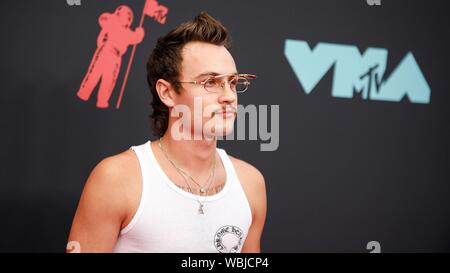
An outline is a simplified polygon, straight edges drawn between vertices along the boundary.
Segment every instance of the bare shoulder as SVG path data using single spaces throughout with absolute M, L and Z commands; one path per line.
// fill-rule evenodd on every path
M 122 152 L 118 154 L 104 158 L 100 163 L 102 163 L 110 167 L 129 168 L 138 163 L 137 156 L 136 158 L 135 152 L 130 149 L 127 150 Z
M 262 207 L 264 207 L 266 202 L 266 193 L 265 180 L 263 174 L 255 167 L 249 163 L 229 155 L 229 157 L 235 169 L 242 186 L 246 194 L 248 200 L 252 209 L 253 216 Z
M 69 237 L 69 242 L 74 241 L 79 242 L 84 252 L 107 252 L 112 251 L 120 231 L 128 222 L 137 207 L 139 202 L 140 180 L 140 172 L 139 163 L 133 151 L 126 151 L 119 154 L 101 160 L 94 168 L 90 174 L 84 187 L 72 225 Z
M 128 150 L 118 154 L 105 158 L 98 163 L 92 171 L 86 183 L 83 193 L 84 197 L 90 200 L 87 202 L 93 205 L 107 207 L 109 211 L 114 212 L 125 222 L 135 210 L 139 202 L 141 186 L 141 179 L 139 162 L 133 150 Z
M 123 186 L 128 185 L 134 181 L 139 175 L 139 163 L 137 158 L 135 154 L 132 150 L 128 150 L 121 153 L 105 158 L 98 163 L 92 171 L 91 176 L 95 176 L 96 180 L 99 184 L 104 183 L 109 184 L 109 186 L 114 186 L 110 184 L 115 184 L 115 186 Z
M 231 156 L 229 156 L 230 159 L 233 164 L 234 167 L 239 176 L 242 176 L 247 182 L 247 179 L 250 183 L 255 184 L 264 184 L 264 178 L 262 173 L 254 166 L 249 163 L 235 157 Z M 258 185 L 253 185 L 256 186 Z

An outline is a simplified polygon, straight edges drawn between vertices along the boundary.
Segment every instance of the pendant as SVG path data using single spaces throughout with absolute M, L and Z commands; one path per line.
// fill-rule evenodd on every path
M 200 188 L 200 193 L 205 193 L 207 191 L 203 188 Z
M 204 214 L 203 205 L 204 204 L 200 204 L 199 206 L 198 213 L 200 214 Z

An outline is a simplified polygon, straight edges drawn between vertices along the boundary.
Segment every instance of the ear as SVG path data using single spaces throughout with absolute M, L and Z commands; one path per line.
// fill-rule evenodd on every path
M 170 108 L 174 107 L 175 103 L 175 99 L 176 93 L 172 84 L 167 81 L 163 79 L 159 79 L 156 83 L 156 90 L 160 99 L 166 106 Z

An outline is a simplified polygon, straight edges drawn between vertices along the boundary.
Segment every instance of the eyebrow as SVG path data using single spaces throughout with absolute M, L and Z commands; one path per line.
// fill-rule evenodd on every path
M 214 72 L 204 72 L 206 73 L 202 73 L 196 76 L 195 79 L 206 76 L 214 76 L 221 75 L 220 73 Z M 223 74 L 223 75 L 232 74 L 238 74 L 237 70 L 236 72 Z

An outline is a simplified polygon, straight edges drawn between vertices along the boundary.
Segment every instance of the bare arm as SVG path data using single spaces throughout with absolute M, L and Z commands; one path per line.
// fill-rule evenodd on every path
M 259 253 L 260 251 L 260 243 L 261 237 L 264 227 L 266 216 L 267 206 L 265 182 L 263 175 L 254 167 L 243 161 L 234 159 L 233 162 L 251 207 L 252 213 L 252 223 L 249 229 L 246 240 L 242 248 L 242 252 Z
M 127 217 L 129 202 L 127 195 L 128 190 L 125 186 L 123 177 L 127 172 L 127 168 L 119 156 L 106 158 L 98 164 L 91 173 L 84 188 L 73 222 L 68 241 L 73 241 L 79 243 L 81 252 L 112 252 L 124 221 Z

